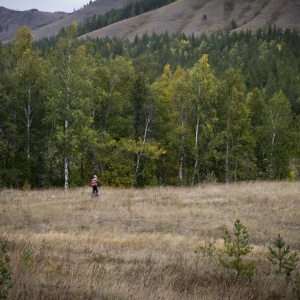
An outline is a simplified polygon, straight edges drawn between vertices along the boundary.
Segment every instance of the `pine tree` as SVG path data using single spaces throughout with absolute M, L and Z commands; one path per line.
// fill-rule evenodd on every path
M 299 258 L 297 252 L 292 253 L 288 244 L 285 248 L 285 242 L 279 233 L 278 236 L 275 240 L 274 243 L 275 248 L 269 247 L 270 254 L 269 254 L 268 258 L 271 263 L 275 266 L 277 266 L 276 270 L 274 271 L 278 274 L 284 274 L 288 279 L 291 275 L 291 274 L 296 268 L 298 264 Z
M 220 258 L 220 262 L 229 272 L 238 276 L 242 275 L 246 277 L 252 277 L 254 272 L 255 266 L 255 261 L 244 261 L 243 257 L 252 252 L 252 247 L 249 243 L 249 234 L 247 229 L 245 225 L 244 226 L 238 218 L 234 223 L 234 227 L 233 236 L 230 232 L 229 229 L 225 227 L 224 232 L 224 245 L 225 247 L 224 252 L 224 256 Z

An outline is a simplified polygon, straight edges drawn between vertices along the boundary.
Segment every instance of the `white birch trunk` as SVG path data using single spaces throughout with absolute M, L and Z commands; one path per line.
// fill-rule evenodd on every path
M 145 147 L 146 143 L 147 135 L 149 124 L 151 120 L 150 116 L 146 117 L 146 121 L 144 133 L 143 138 L 142 148 L 140 152 L 138 153 L 137 158 L 136 168 L 135 173 L 134 182 L 134 186 L 137 186 L 137 179 L 140 174 L 139 171 L 140 164 L 140 160 L 144 152 Z
M 200 119 L 199 115 L 201 107 L 200 106 L 199 100 L 201 95 L 201 88 L 199 84 L 198 89 L 198 93 L 197 110 L 197 118 L 196 125 L 195 142 L 195 159 L 194 168 L 194 172 L 192 180 L 192 186 L 194 186 L 194 183 L 197 172 L 198 164 L 198 139 L 199 131 Z
M 226 183 L 229 183 L 229 174 L 228 176 L 229 168 L 229 139 L 227 135 L 226 142 L 226 150 L 225 165 L 225 179 Z
M 65 136 L 67 136 L 68 132 L 68 120 L 69 102 L 69 96 L 70 98 L 69 92 L 70 88 L 69 84 L 70 80 L 70 68 L 71 54 L 69 55 L 68 64 L 68 70 L 66 82 L 66 87 L 67 93 L 66 98 L 67 96 L 66 105 L 66 113 L 65 126 L 64 131 L 65 129 Z M 65 181 L 65 185 L 64 183 L 65 190 L 67 190 L 69 186 L 69 181 L 68 162 L 68 153 L 65 153 L 64 162 L 64 169 Z M 68 144 L 68 139 L 66 139 L 67 141 Z
M 271 174 L 270 174 L 272 178 L 274 175 L 274 165 L 273 161 L 274 149 L 275 140 L 276 136 L 276 132 L 274 131 L 273 131 L 271 139 L 271 146 L 270 161 L 270 170 Z
M 30 141 L 30 131 L 32 122 L 31 115 L 32 111 L 31 104 L 31 91 L 29 87 L 28 90 L 28 99 L 27 106 L 24 106 L 24 110 L 26 118 L 25 122 L 26 126 L 26 135 L 27 143 L 26 148 L 27 156 L 28 160 L 29 160 L 31 156 Z
M 69 185 L 68 167 L 68 155 L 66 152 L 64 159 L 64 168 L 65 182 L 64 187 L 65 185 L 65 190 L 68 189 Z M 69 134 L 68 133 L 68 117 L 66 117 L 65 122 L 65 135 Z M 69 106 L 68 97 L 67 95 L 67 104 L 66 108 L 68 112 L 69 109 Z
M 192 181 L 192 185 L 193 187 L 197 171 L 198 165 L 198 143 L 199 125 L 200 121 L 199 114 L 200 108 L 198 104 L 198 112 L 196 125 L 195 142 L 195 155 L 194 172 Z
M 180 187 L 182 185 L 183 175 L 183 171 L 184 155 L 184 144 L 185 136 L 183 133 L 181 136 L 181 146 L 180 157 L 179 174 L 179 183 Z M 182 122 L 182 128 L 184 128 L 184 124 Z
M 64 184 L 65 190 L 67 190 L 69 186 L 68 171 L 68 157 L 69 156 L 65 155 L 64 160 L 64 166 L 65 182 L 65 186 Z

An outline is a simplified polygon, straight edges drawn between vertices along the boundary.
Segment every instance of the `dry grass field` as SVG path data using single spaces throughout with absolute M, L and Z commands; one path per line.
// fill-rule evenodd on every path
M 298 299 L 297 293 L 300 289 L 300 284 L 286 283 L 282 277 L 273 275 L 271 265 L 267 258 L 268 249 L 279 233 L 294 252 L 300 252 L 300 182 L 258 182 L 227 185 L 203 185 L 191 188 L 181 188 L 169 187 L 138 189 L 125 189 L 101 188 L 101 195 L 96 198 L 90 198 L 90 188 L 71 189 L 66 192 L 60 189 L 29 191 L 5 190 L 0 191 L 0 239 L 8 241 L 8 252 L 11 258 L 10 266 L 13 273 L 13 286 L 9 291 L 9 299 L 193 299 Z M 234 222 L 238 217 L 248 229 L 253 250 L 249 258 L 256 261 L 256 269 L 252 280 L 231 275 L 220 265 L 216 256 L 207 257 L 201 247 L 208 245 L 205 241 L 215 241 L 216 248 L 222 250 L 223 244 L 224 225 L 232 231 Z

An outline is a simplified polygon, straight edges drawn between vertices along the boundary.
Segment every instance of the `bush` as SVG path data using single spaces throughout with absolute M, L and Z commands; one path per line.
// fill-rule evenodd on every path
M 7 242 L 0 242 L 0 299 L 7 299 L 7 295 L 8 289 L 12 287 L 12 275 L 9 264 L 10 262 L 10 257 L 7 253 L 7 249 L 8 245 Z

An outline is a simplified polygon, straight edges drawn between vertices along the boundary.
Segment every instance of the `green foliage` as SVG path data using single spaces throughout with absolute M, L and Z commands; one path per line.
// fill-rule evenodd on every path
M 280 174 L 285 174 L 286 179 L 289 175 L 288 161 L 289 159 L 289 152 L 291 137 L 291 125 L 293 118 L 293 116 L 290 103 L 282 91 L 277 92 L 271 98 L 266 101 L 262 114 L 264 117 L 261 125 L 258 130 L 260 134 L 260 144 L 262 148 L 261 150 L 265 152 L 265 159 L 264 163 L 266 172 L 268 173 L 268 177 L 272 179 L 280 179 Z
M 293 289 L 292 287 L 294 294 L 295 292 L 295 299 L 296 299 L 300 300 L 300 274 L 298 271 L 297 273 L 294 277 L 293 282 L 292 281 Z
M 297 252 L 291 253 L 291 251 L 289 245 L 285 247 L 285 242 L 279 233 L 278 236 L 275 240 L 274 243 L 274 247 L 269 246 L 269 252 L 270 252 L 268 256 L 269 261 L 275 266 L 275 273 L 285 275 L 286 279 L 289 280 L 291 273 L 295 270 L 297 266 L 299 261 L 299 257 Z
M 293 171 L 290 171 L 288 176 L 288 180 L 292 182 L 295 182 L 297 178 L 297 174 L 296 171 L 292 170 Z
M 29 268 L 33 266 L 34 262 L 33 252 L 29 249 L 27 250 L 26 250 L 22 253 L 21 258 L 24 264 L 27 268 Z
M 201 246 L 200 249 L 203 255 L 203 256 L 211 258 L 215 256 L 217 252 L 217 250 L 215 246 L 215 242 L 216 243 L 214 239 L 210 239 L 210 240 L 205 239 L 205 243 L 204 246 Z
M 10 261 L 10 257 L 7 253 L 8 242 L 4 241 L 0 242 L 0 299 L 7 299 L 7 297 L 8 289 L 12 287 L 12 273 L 9 265 Z
M 291 179 L 291 169 L 299 174 L 300 149 L 299 145 L 300 81 L 298 62 L 300 58 L 300 34 L 289 29 L 283 31 L 276 27 L 265 30 L 238 32 L 223 31 L 209 36 L 187 36 L 183 33 L 173 34 L 145 34 L 132 41 L 106 38 L 85 41 L 76 39 L 80 27 L 73 23 L 69 28 L 65 28 L 59 37 L 48 38 L 46 42 L 34 43 L 29 29 L 24 27 L 16 36 L 11 44 L 0 45 L 0 120 L 0 182 L 2 186 L 22 187 L 26 179 L 34 187 L 62 185 L 68 171 L 70 186 L 84 185 L 94 173 L 105 175 L 105 184 L 145 186 L 150 184 L 195 185 L 207 180 L 206 174 L 214 174 L 217 182 L 257 179 Z M 145 1 L 131 3 L 146 11 Z M 121 13 L 116 10 L 111 14 L 111 21 Z M 132 15 L 140 13 L 131 7 L 128 13 Z M 234 5 L 235 1 L 227 0 L 224 5 Z M 169 1 L 154 1 L 158 6 Z M 92 17 L 91 24 L 97 21 L 97 17 Z
M 234 224 L 234 229 L 232 233 L 225 226 L 224 233 L 224 249 L 223 256 L 220 256 L 220 263 L 231 273 L 237 276 L 241 275 L 247 277 L 252 277 L 254 273 L 255 265 L 255 261 L 247 261 L 243 260 L 243 257 L 252 252 L 252 247 L 249 242 L 249 234 L 247 229 L 245 225 L 244 226 L 238 218 Z
M 22 190 L 30 190 L 31 189 L 30 182 L 29 184 L 28 180 L 25 180 L 23 184 Z

